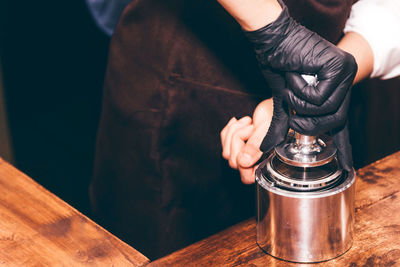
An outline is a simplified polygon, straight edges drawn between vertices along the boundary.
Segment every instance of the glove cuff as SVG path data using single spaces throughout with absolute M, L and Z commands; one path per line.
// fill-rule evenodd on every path
M 267 61 L 266 56 L 278 46 L 286 36 L 287 31 L 291 24 L 296 22 L 290 17 L 288 9 L 286 5 L 280 0 L 277 0 L 282 7 L 282 11 L 278 18 L 273 22 L 257 30 L 253 31 L 244 31 L 244 34 L 253 45 L 255 50 L 258 61 L 261 65 L 266 65 Z
M 285 140 L 289 128 L 288 121 L 288 115 L 285 111 L 283 107 L 283 102 L 281 96 L 274 96 L 273 101 L 274 108 L 272 120 L 269 129 L 260 146 L 260 151 L 267 152 L 274 148 L 277 145 L 281 143 Z

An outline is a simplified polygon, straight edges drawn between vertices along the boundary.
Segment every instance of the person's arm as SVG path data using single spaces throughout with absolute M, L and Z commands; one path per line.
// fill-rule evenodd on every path
M 359 34 L 354 32 L 349 32 L 341 39 L 337 46 L 343 50 L 353 55 L 355 59 L 358 66 L 357 73 L 353 82 L 354 84 L 359 82 L 364 79 L 369 77 L 373 69 L 374 61 L 373 53 L 371 48 L 367 41 Z
M 360 73 L 359 79 L 369 75 L 372 78 L 389 79 L 400 75 L 400 1 L 396 0 L 360 0 L 352 6 L 352 10 L 344 28 L 345 37 L 340 44 L 344 50 L 348 49 L 353 55 L 361 54 L 358 58 L 359 65 L 365 67 L 364 63 L 367 55 L 365 49 L 369 49 L 371 53 L 367 54 L 369 58 L 373 58 L 372 68 L 370 73 Z M 353 46 L 353 39 L 357 39 L 357 35 L 361 47 Z
M 259 137 L 253 133 L 268 134 L 261 141 L 261 150 L 266 152 L 284 140 L 289 127 L 300 133 L 312 135 L 338 128 L 333 137 L 335 144 L 341 148 L 339 155 L 339 161 L 343 168 L 347 170 L 351 169 L 352 165 L 350 146 L 347 136 L 347 127 L 342 127 L 345 123 L 350 94 L 349 89 L 356 73 L 357 66 L 353 57 L 302 26 L 292 19 L 284 3 L 270 0 L 219 0 L 219 2 L 240 24 L 249 40 L 253 45 L 262 73 L 273 93 L 273 114 L 271 124 L 266 126 L 266 122 L 261 125 L 266 131 L 259 131 L 255 126 L 253 131 L 246 124 L 246 130 L 234 135 L 242 141 L 249 140 L 243 149 L 251 147 L 254 154 L 260 155 L 258 147 L 253 145 L 259 141 Z M 238 149 L 233 149 L 232 136 L 228 133 L 232 133 L 236 123 L 232 124 L 221 133 L 221 140 L 225 135 L 230 142 L 230 151 L 225 145 L 223 155 L 233 168 L 239 168 L 243 177 L 242 171 L 245 167 L 253 168 L 254 162 L 248 157 L 248 153 L 240 153 L 243 162 L 238 163 Z M 298 75 L 303 73 L 313 73 L 319 76 L 319 84 L 315 87 L 301 85 L 303 79 Z M 297 111 L 301 108 L 297 115 L 289 118 L 283 108 L 283 99 Z M 285 73 L 289 73 L 292 78 L 289 89 L 285 84 Z M 253 142 L 251 136 L 256 136 L 257 142 Z M 246 183 L 254 181 L 246 179 L 241 179 Z
M 255 179 L 255 174 L 256 164 L 261 157 L 262 153 L 259 148 L 264 137 L 269 128 L 272 119 L 273 109 L 272 98 L 265 100 L 258 104 L 253 114 L 253 120 L 246 119 L 246 123 L 240 122 L 240 120 L 232 119 L 221 132 L 221 142 L 223 149 L 223 157 L 229 162 L 231 167 L 239 170 L 242 182 L 246 184 L 254 183 Z M 360 34 L 353 32 L 348 32 L 341 40 L 338 44 L 338 47 L 353 55 L 358 65 L 358 70 L 353 83 L 361 82 L 360 81 L 369 77 L 373 69 L 374 61 L 372 50 L 368 43 Z
M 399 30 L 398 26 L 400 22 L 400 3 L 395 0 L 377 1 L 379 0 L 361 0 L 353 6 L 352 12 L 345 29 L 346 34 L 337 46 L 353 55 L 358 65 L 358 70 L 353 83 L 356 83 L 369 77 L 391 78 L 400 75 L 400 32 L 396 34 Z M 223 147 L 232 146 L 241 149 L 236 149 L 234 153 L 229 154 L 225 153 L 224 157 L 232 162 L 237 162 L 236 167 L 240 172 L 243 183 L 254 183 L 254 171 L 257 166 L 255 164 L 260 158 L 262 154 L 259 149 L 264 133 L 268 131 L 273 112 L 273 104 L 271 98 L 261 102 L 257 107 L 253 115 L 253 124 L 251 132 L 247 132 L 247 136 L 236 134 L 236 130 L 240 132 L 240 126 L 234 130 L 236 124 L 231 124 L 227 126 L 223 136 L 221 133 L 221 139 L 226 140 L 229 132 L 231 138 L 229 143 L 222 143 Z
M 241 26 L 244 31 L 253 31 L 258 29 L 274 21 L 278 17 L 282 10 L 282 8 L 276 0 L 217 0 L 224 8 Z

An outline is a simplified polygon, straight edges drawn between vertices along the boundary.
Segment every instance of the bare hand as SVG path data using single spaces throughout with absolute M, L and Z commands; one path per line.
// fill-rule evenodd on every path
M 247 116 L 240 119 L 232 118 L 221 132 L 221 142 L 223 150 L 222 154 L 224 159 L 228 160 L 230 167 L 239 170 L 242 182 L 246 184 L 254 183 L 255 179 L 255 170 L 257 167 L 256 163 L 261 158 L 262 154 L 259 148 L 262 141 L 268 129 L 271 122 L 273 111 L 273 104 L 272 99 L 267 99 L 260 103 L 256 108 L 253 115 L 253 119 Z

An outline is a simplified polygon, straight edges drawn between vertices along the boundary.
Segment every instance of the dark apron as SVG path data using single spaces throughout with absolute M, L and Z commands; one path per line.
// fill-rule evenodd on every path
M 242 185 L 237 171 L 230 169 L 226 161 L 222 159 L 219 133 L 232 116 L 240 117 L 251 114 L 260 101 L 271 95 L 259 71 L 251 48 L 237 23 L 223 10 L 215 0 L 133 0 L 125 10 L 111 42 L 108 66 L 104 89 L 102 114 L 98 135 L 94 177 L 90 189 L 93 211 L 98 221 L 113 233 L 152 259 L 162 256 L 212 234 L 255 214 L 254 186 Z M 337 41 L 350 10 L 351 2 L 334 0 L 320 1 L 331 7 L 318 12 L 325 5 L 316 1 L 292 0 L 287 2 L 291 11 L 294 4 L 298 7 L 293 15 L 308 26 L 315 25 L 322 35 L 332 41 Z M 306 10 L 310 15 L 300 11 Z

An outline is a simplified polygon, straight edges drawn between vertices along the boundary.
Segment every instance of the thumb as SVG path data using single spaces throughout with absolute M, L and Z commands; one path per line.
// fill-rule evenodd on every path
M 349 172 L 353 169 L 352 150 L 351 145 L 349 140 L 348 123 L 346 122 L 345 126 L 339 128 L 332 131 L 332 137 L 335 144 L 337 148 L 337 153 L 339 162 L 342 168 L 347 171 Z
M 259 147 L 255 145 L 251 142 L 247 142 L 243 148 L 242 149 L 237 158 L 237 163 L 239 167 L 245 168 L 249 168 L 256 164 L 257 161 L 261 158 L 262 154 L 262 152 L 257 148 Z
M 274 96 L 274 110 L 272 120 L 269 128 L 267 133 L 262 142 L 260 148 L 262 151 L 267 152 L 285 140 L 287 133 L 289 129 L 289 118 L 286 112 L 283 107 L 282 98 L 279 96 Z
M 244 168 L 248 168 L 252 167 L 256 164 L 263 154 L 260 150 L 260 146 L 262 142 L 266 132 L 267 132 L 269 127 L 269 123 L 259 123 L 254 130 L 253 134 L 249 138 L 246 143 L 242 148 L 240 153 L 238 154 L 237 163 L 240 167 Z M 255 124 L 257 122 L 254 120 Z

